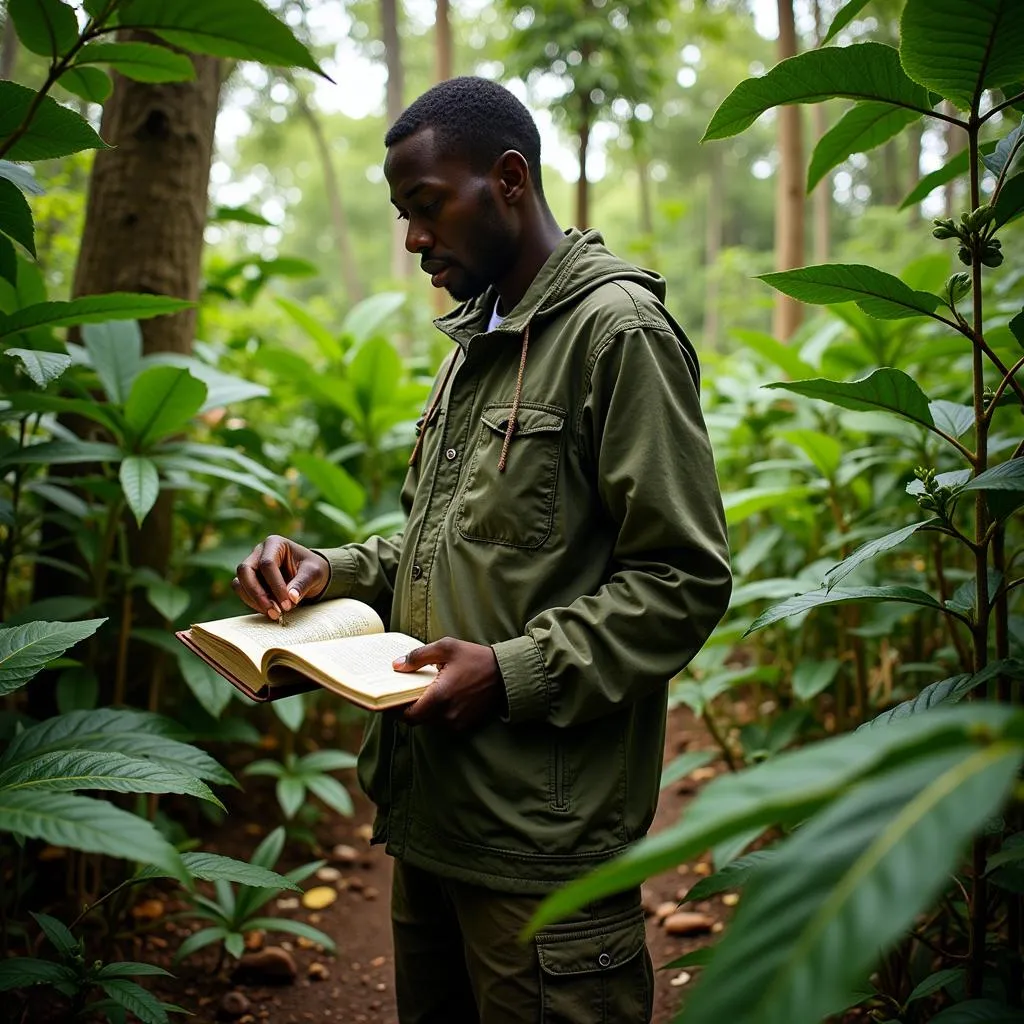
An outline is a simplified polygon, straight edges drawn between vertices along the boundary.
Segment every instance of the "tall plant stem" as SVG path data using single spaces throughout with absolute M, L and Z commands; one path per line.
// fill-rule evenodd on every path
M 20 495 L 24 471 L 22 466 L 15 468 L 11 500 L 11 523 L 5 539 L 0 565 L 0 621 L 5 621 L 11 564 L 17 551 L 18 536 L 17 520 Z M 27 417 L 19 421 L 19 435 L 18 444 L 20 450 L 24 448 L 26 437 Z
M 115 673 L 115 682 L 113 702 L 115 706 L 122 706 L 125 702 L 129 640 L 131 632 L 133 615 L 133 587 L 128 573 L 130 566 L 126 529 L 122 521 L 118 530 L 118 539 L 123 572 L 123 589 L 121 616 Z
M 702 718 L 709 732 L 719 747 L 730 771 L 738 771 L 738 766 L 731 748 L 713 716 L 709 708 L 705 708 Z

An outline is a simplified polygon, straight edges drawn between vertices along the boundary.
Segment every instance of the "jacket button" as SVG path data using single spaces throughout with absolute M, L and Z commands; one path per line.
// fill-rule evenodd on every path
M 458 453 L 455 448 L 450 448 L 445 451 L 445 457 L 450 461 L 456 459 Z
M 608 953 L 604 952 L 599 955 L 598 960 L 599 965 L 603 968 L 607 968 L 611 964 L 612 960 L 611 956 Z
M 422 576 L 423 572 L 422 567 L 418 564 L 413 564 L 411 571 L 411 576 L 414 581 L 419 580 Z

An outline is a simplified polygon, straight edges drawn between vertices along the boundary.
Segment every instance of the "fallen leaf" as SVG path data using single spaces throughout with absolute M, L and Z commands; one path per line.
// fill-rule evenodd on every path
M 302 905 L 308 909 L 315 910 L 321 910 L 331 905 L 337 898 L 337 892 L 333 887 L 327 886 L 317 886 L 305 892 L 302 898 Z

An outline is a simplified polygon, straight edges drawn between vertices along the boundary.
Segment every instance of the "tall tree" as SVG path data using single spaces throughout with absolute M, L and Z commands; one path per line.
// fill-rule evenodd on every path
M 780 107 L 777 112 L 779 166 L 777 190 L 775 238 L 776 269 L 786 271 L 804 264 L 804 182 L 801 107 L 794 105 Z M 802 306 L 798 301 L 780 293 L 776 300 L 773 318 L 773 333 L 781 340 L 789 339 L 802 322 Z M 780 60 L 794 56 L 798 52 L 793 0 L 778 0 L 778 18 L 779 22 L 778 55 Z
M 398 0 L 380 0 L 381 27 L 387 73 L 386 100 L 386 117 L 389 125 L 394 123 L 404 109 L 404 69 L 399 22 Z M 392 277 L 398 280 L 409 279 L 410 263 L 404 244 L 405 232 L 401 222 L 396 221 L 392 231 L 391 268 Z

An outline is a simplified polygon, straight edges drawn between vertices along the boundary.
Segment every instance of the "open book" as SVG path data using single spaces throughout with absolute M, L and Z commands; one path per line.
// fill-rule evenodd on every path
M 392 660 L 422 645 L 421 641 L 401 633 L 386 632 L 380 618 L 371 607 L 359 601 L 343 598 L 302 606 L 286 613 L 284 626 L 257 613 L 206 622 L 176 633 L 177 638 L 253 701 L 270 701 L 323 687 L 367 709 L 378 710 L 416 701 L 438 672 L 430 666 L 411 673 L 398 673 L 392 667 Z

